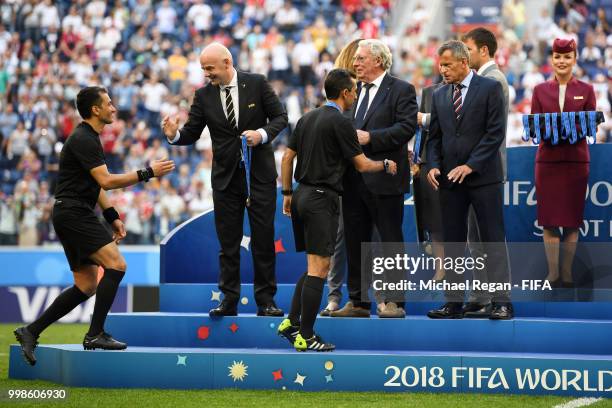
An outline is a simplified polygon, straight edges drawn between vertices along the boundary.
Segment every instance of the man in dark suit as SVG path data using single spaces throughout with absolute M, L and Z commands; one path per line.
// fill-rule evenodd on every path
M 421 140 L 415 140 L 413 164 L 413 190 L 414 206 L 417 223 L 417 231 L 419 242 L 431 242 L 431 251 L 435 257 L 444 258 L 441 213 L 438 191 L 433 189 L 427 181 L 427 175 L 429 167 L 426 157 L 426 145 L 429 135 L 430 116 L 434 91 L 444 84 L 441 82 L 422 89 L 417 122 L 421 129 Z M 436 263 L 436 270 L 432 280 L 442 280 L 444 276 L 444 269 Z
M 213 152 L 212 183 L 216 232 L 221 245 L 219 287 L 225 297 L 218 307 L 210 311 L 210 316 L 229 316 L 237 314 L 237 305 L 240 295 L 240 246 L 243 235 L 243 219 L 247 197 L 250 202 L 247 208 L 251 230 L 251 250 L 253 258 L 255 299 L 258 306 L 258 315 L 273 316 L 282 316 L 283 312 L 273 303 L 276 291 L 274 233 L 274 218 L 276 207 L 276 181 L 277 175 L 272 147 L 269 142 L 288 124 L 287 114 L 264 76 L 235 71 L 230 51 L 221 44 L 213 43 L 203 50 L 200 57 L 201 66 L 210 83 L 196 90 L 187 121 L 179 131 L 178 119 L 163 118 L 162 125 L 164 133 L 171 144 L 186 145 L 196 143 L 207 125 L 211 134 Z M 248 145 L 252 149 L 250 187 L 250 197 L 247 196 L 245 161 L 242 157 L 241 136 L 245 137 Z
M 404 242 L 402 230 L 405 193 L 409 192 L 410 172 L 407 156 L 407 143 L 415 133 L 418 108 L 415 89 L 411 84 L 394 77 L 388 73 L 392 63 L 392 55 L 388 47 L 379 40 L 370 39 L 361 41 L 355 56 L 354 67 L 359 82 L 358 99 L 353 109 L 354 122 L 360 143 L 366 156 L 373 160 L 390 159 L 397 163 L 397 176 L 381 173 L 361 174 L 351 167 L 345 172 L 342 204 L 345 230 L 348 267 L 347 283 L 350 301 L 340 310 L 329 314 L 333 317 L 370 317 L 370 304 L 367 292 L 372 273 L 367 266 L 362 275 L 361 264 L 361 242 L 371 242 L 373 226 L 377 227 L 381 242 L 400 243 Z M 405 317 L 403 295 L 401 299 L 386 299 L 378 305 L 379 317 Z
M 427 147 L 430 166 L 427 179 L 433 187 L 440 190 L 440 200 L 442 212 L 444 238 L 447 243 L 455 243 L 445 248 L 445 256 L 457 260 L 465 255 L 465 247 L 457 244 L 467 242 L 467 221 L 469 206 L 473 205 L 487 256 L 485 260 L 490 283 L 507 283 L 509 270 L 505 247 L 505 234 L 503 214 L 503 174 L 499 148 L 504 139 L 505 114 L 502 87 L 498 81 L 482 77 L 469 70 L 469 50 L 461 41 L 445 42 L 438 50 L 440 70 L 446 84 L 434 92 L 432 108 L 429 139 Z M 446 290 L 447 303 L 440 308 L 427 313 L 430 318 L 462 318 L 463 291 Z M 490 319 L 509 319 L 514 316 L 508 290 L 497 290 L 492 295 L 493 305 Z M 464 274 L 457 268 L 445 274 L 451 283 L 459 282 Z
M 485 28 L 479 26 L 464 35 L 463 40 L 467 47 L 470 54 L 470 68 L 476 70 L 477 74 L 500 82 L 503 91 L 505 119 L 507 123 L 507 118 L 509 106 L 509 92 L 507 80 L 504 74 L 495 63 L 494 56 L 497 49 L 497 42 L 494 34 Z M 481 318 L 490 316 L 490 292 L 471 289 L 468 302 L 463 309 L 464 317 Z M 482 256 L 483 252 L 482 243 L 475 212 L 472 205 L 469 210 L 468 223 L 468 246 L 473 257 Z M 502 169 L 505 183 L 507 176 L 507 159 L 505 135 L 507 124 L 504 127 L 504 140 L 499 147 L 502 163 Z M 473 277 L 483 282 L 488 282 L 488 276 L 487 269 L 473 271 Z

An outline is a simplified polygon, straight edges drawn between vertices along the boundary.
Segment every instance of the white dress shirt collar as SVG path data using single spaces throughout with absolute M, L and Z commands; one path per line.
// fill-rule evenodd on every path
M 472 79 L 474 76 L 474 71 L 470 69 L 469 74 L 461 81 L 461 85 L 463 85 L 463 89 L 467 91 L 467 89 L 468 89 Z
M 233 76 L 229 84 L 225 85 L 220 85 L 221 90 L 223 90 L 224 91 L 226 87 L 231 86 L 229 87 L 234 87 L 234 89 L 237 89 L 238 84 L 237 77 L 237 72 L 235 68 L 233 68 Z
M 382 81 L 387 73 L 386 71 L 378 77 L 373 81 L 370 83 L 373 84 L 375 88 L 380 88 Z

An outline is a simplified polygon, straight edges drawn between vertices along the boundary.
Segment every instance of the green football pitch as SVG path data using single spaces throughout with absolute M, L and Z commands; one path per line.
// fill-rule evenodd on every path
M 0 324 L 0 403 L 1 407 L 36 407 L 52 405 L 60 407 L 182 407 L 244 407 L 249 406 L 266 407 L 324 407 L 328 408 L 351 407 L 430 407 L 434 408 L 457 407 L 552 407 L 570 402 L 575 398 L 545 396 L 539 397 L 504 395 L 464 394 L 391 393 L 367 392 L 311 392 L 220 390 L 210 391 L 200 390 L 108 389 L 84 388 L 70 388 L 49 382 L 14 380 L 8 379 L 8 357 L 9 345 L 15 343 L 12 331 L 18 325 L 12 324 Z M 88 326 L 80 324 L 56 325 L 50 327 L 43 335 L 40 340 L 42 344 L 57 344 L 80 343 Z M 67 389 L 67 399 L 55 402 L 43 401 L 32 401 L 8 402 L 7 395 L 9 389 Z M 612 407 L 612 399 L 598 401 L 588 407 Z

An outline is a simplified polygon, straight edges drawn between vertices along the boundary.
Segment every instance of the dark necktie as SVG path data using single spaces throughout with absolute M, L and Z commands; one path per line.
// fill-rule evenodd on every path
M 365 118 L 369 103 L 369 91 L 373 84 L 364 84 L 365 92 L 364 98 L 359 106 L 358 110 L 355 117 L 355 124 L 358 129 L 362 126 Z
M 464 86 L 461 84 L 455 84 L 454 86 L 453 99 L 453 104 L 455 115 L 457 120 L 459 120 L 463 101 L 462 100 L 461 90 Z
M 236 123 L 234 107 L 232 98 L 231 93 L 231 86 L 226 86 L 225 89 L 225 98 L 226 104 L 227 118 L 232 127 L 237 129 L 237 123 Z

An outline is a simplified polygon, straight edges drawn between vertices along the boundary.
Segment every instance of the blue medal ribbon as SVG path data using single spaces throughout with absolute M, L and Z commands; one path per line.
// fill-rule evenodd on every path
M 589 121 L 590 135 L 593 139 L 592 143 L 595 143 L 596 139 L 597 127 L 596 117 L 597 113 L 596 111 L 589 111 L 588 113 L 589 117 Z
M 559 141 L 558 126 L 558 113 L 554 112 L 556 113 L 552 113 L 552 128 L 553 132 L 552 143 L 554 145 L 558 145 Z
M 328 106 L 336 108 L 338 111 L 342 112 L 342 110 L 339 105 L 334 102 L 330 101 L 327 101 L 325 104 L 325 106 Z
M 570 142 L 571 144 L 575 144 L 577 142 L 578 138 L 577 130 L 576 125 L 576 112 L 571 112 L 569 113 L 570 119 L 571 131 L 570 138 Z
M 422 133 L 422 128 L 419 126 L 417 126 L 415 135 L 414 154 L 414 163 L 418 164 L 419 163 L 421 162 L 420 157 L 420 152 Z
M 529 116 L 530 115 L 523 115 L 522 120 L 523 118 L 523 122 L 524 132 L 522 136 L 522 140 L 526 142 L 528 142 L 530 138 Z
M 546 132 L 544 138 L 544 140 L 549 140 L 551 137 L 551 126 L 550 122 L 551 116 L 550 118 L 550 113 L 546 113 L 544 114 L 545 122 L 545 128 Z
M 537 114 L 533 116 L 534 122 L 534 129 L 535 131 L 534 144 L 538 145 L 540 143 L 541 139 L 540 119 L 540 116 L 541 115 Z
M 569 120 L 569 116 L 568 112 L 562 112 L 561 114 L 562 128 L 561 136 L 563 140 L 571 138 L 570 137 L 571 129 L 571 126 Z
M 245 168 L 245 172 L 247 189 L 247 193 L 246 206 L 249 207 L 250 205 L 250 182 L 251 162 L 252 148 L 247 145 L 246 135 L 241 135 L 241 153 Z
M 579 112 L 580 125 L 581 131 L 579 136 L 582 139 L 586 138 L 588 130 L 587 122 L 586 117 L 586 112 L 584 111 L 580 111 L 582 112 Z

